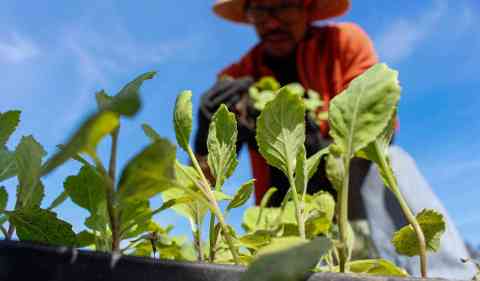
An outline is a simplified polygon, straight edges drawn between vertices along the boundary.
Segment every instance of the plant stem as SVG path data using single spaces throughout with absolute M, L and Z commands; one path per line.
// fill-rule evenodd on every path
M 299 203 L 299 200 L 295 185 L 293 178 L 293 176 L 289 175 L 290 188 L 292 191 L 291 193 L 293 198 L 297 221 L 299 234 L 301 238 L 305 239 L 306 238 L 305 231 L 305 224 L 303 218 L 302 205 L 300 201 Z
M 214 262 L 215 258 L 216 237 L 215 232 L 215 216 L 213 212 L 212 212 L 210 217 L 209 226 L 209 262 L 212 263 Z
M 386 179 L 391 191 L 393 192 L 406 218 L 409 223 L 413 228 L 417 236 L 418 241 L 419 245 L 420 259 L 420 268 L 422 277 L 425 278 L 427 277 L 427 255 L 425 237 L 423 232 L 415 216 L 409 207 L 403 196 L 400 191 L 398 184 L 391 168 L 387 163 L 385 158 L 381 152 L 380 148 L 377 142 L 375 142 L 375 152 L 379 157 L 380 161 L 379 165 L 381 170 L 385 172 Z
M 11 240 L 13 235 L 15 231 L 15 228 L 13 224 L 9 221 L 9 225 L 6 237 L 5 239 L 7 240 Z M 16 210 L 21 206 L 20 199 L 17 197 L 14 208 L 14 210 Z
M 106 185 L 105 183 L 107 202 L 107 210 L 109 217 L 110 226 L 112 234 L 111 250 L 114 252 L 118 252 L 120 247 L 119 234 L 117 223 L 117 219 L 115 210 L 114 205 L 114 195 L 115 191 L 114 184 L 115 184 L 110 177 L 108 172 L 105 169 L 99 158 L 94 155 L 92 157 L 95 163 L 95 166 L 99 169 L 103 176 L 107 181 Z
M 116 252 L 120 250 L 120 234 L 119 223 L 121 214 L 117 214 L 116 210 L 114 206 L 115 187 L 116 177 L 116 164 L 117 154 L 118 138 L 120 127 L 117 127 L 111 134 L 112 143 L 111 144 L 111 150 L 109 166 L 108 174 L 110 178 L 111 184 L 109 189 L 107 193 L 108 203 L 108 209 L 111 223 L 112 231 L 112 251 Z
M 201 226 L 197 224 L 196 228 L 197 229 L 193 231 L 193 236 L 196 252 L 197 250 L 197 260 L 199 261 L 203 261 L 203 253 L 201 241 L 201 234 L 200 230 Z
M 201 217 L 200 219 L 199 212 L 199 208 L 198 203 L 194 203 L 195 205 L 195 219 L 194 217 L 195 223 L 195 229 L 193 232 L 193 236 L 195 247 L 196 248 L 198 261 L 203 261 L 204 257 L 202 246 L 201 234 L 202 224 Z
M 189 146 L 187 152 L 192 163 L 197 172 L 200 176 L 201 180 L 199 187 L 206 197 L 210 204 L 211 209 L 212 213 L 216 216 L 221 226 L 223 234 L 228 245 L 234 260 L 235 264 L 241 264 L 231 236 L 228 228 L 225 222 L 224 218 L 213 193 L 211 186 L 199 164 L 191 148 Z
M 218 206 L 218 205 L 215 204 L 216 210 L 217 208 L 216 214 L 217 212 L 217 218 L 222 228 L 222 232 L 232 254 L 234 262 L 238 265 L 240 264 L 240 260 L 236 249 L 234 245 L 233 240 L 231 236 L 228 228 L 225 222 L 222 214 Z
M 350 160 L 345 157 L 343 160 L 344 164 L 344 172 L 343 185 L 338 192 L 339 200 L 339 229 L 340 239 L 341 245 L 339 250 L 340 268 L 340 272 L 345 272 L 349 257 L 347 244 L 348 236 L 348 202 L 349 184 L 349 180 Z
M 112 143 L 111 144 L 111 150 L 109 166 L 108 174 L 112 182 L 115 183 L 116 175 L 116 164 L 117 154 L 118 138 L 120 127 L 117 127 L 111 134 Z

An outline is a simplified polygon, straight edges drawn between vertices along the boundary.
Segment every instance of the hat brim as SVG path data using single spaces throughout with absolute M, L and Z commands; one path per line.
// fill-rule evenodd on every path
M 323 20 L 335 17 L 340 16 L 346 13 L 350 7 L 350 0 L 313 0 L 310 5 L 309 8 L 310 15 L 309 16 L 311 21 Z M 241 23 L 249 23 L 245 15 L 244 9 L 245 5 L 245 0 L 222 0 L 214 4 L 213 9 L 216 14 L 221 17 L 230 21 Z

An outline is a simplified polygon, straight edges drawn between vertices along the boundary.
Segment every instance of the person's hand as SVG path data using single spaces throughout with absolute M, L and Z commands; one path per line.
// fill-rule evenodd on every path
M 244 77 L 238 79 L 226 78 L 218 80 L 211 89 L 210 89 L 202 96 L 201 101 L 200 109 L 205 117 L 209 120 L 218 109 L 221 104 L 225 104 L 229 109 L 231 111 L 237 114 L 239 110 L 241 111 L 243 106 L 239 106 L 239 102 L 245 100 L 245 96 L 248 96 L 248 92 L 249 88 L 254 82 L 253 78 L 249 77 Z

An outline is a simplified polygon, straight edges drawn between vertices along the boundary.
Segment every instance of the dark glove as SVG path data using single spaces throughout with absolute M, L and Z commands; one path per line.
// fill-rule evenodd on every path
M 228 78 L 217 81 L 214 86 L 210 89 L 202 96 L 201 101 L 200 109 L 204 116 L 209 120 L 218 109 L 221 104 L 225 104 L 229 109 L 231 111 L 237 113 L 238 109 L 236 107 L 239 102 L 244 99 L 244 96 L 249 96 L 247 95 L 249 87 L 254 83 L 253 78 L 249 77 L 245 77 L 238 79 L 234 79 Z
M 308 156 L 312 155 L 322 149 L 326 147 L 331 143 L 330 139 L 326 138 L 321 134 L 320 129 L 318 125 L 314 119 L 307 113 L 305 117 L 306 136 L 305 143 L 307 155 Z

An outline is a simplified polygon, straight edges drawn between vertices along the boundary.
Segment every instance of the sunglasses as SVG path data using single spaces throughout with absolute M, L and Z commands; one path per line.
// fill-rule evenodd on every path
M 260 24 L 265 23 L 268 19 L 273 18 L 285 24 L 290 24 L 296 22 L 301 14 L 303 10 L 303 5 L 295 4 L 281 4 L 283 5 L 269 6 L 246 6 L 246 17 L 249 22 L 255 24 Z

